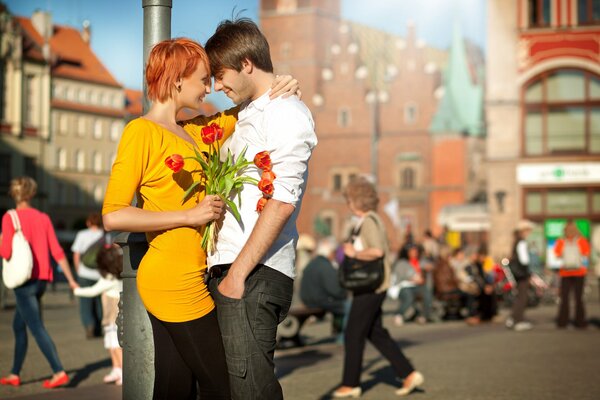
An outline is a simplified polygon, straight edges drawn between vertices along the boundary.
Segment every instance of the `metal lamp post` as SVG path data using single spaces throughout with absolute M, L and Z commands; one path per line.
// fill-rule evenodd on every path
M 154 347 L 152 335 L 152 330 L 148 316 L 139 296 L 136 283 L 137 271 L 140 262 L 147 250 L 148 244 L 143 233 L 123 233 L 118 235 L 115 241 L 123 250 L 123 290 L 119 304 L 119 314 L 117 320 L 119 328 L 119 341 L 123 349 L 123 400 L 151 400 L 153 393 L 154 371 Z M 165 39 L 169 39 L 171 34 L 171 18 L 172 0 L 142 0 L 142 5 L 144 17 L 143 45 L 144 69 L 151 49 L 153 45 Z M 144 79 L 144 88 L 143 111 L 147 111 L 149 107 L 146 84 Z

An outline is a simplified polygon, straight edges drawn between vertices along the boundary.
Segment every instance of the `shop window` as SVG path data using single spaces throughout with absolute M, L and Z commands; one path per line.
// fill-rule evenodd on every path
M 561 215 L 574 214 L 579 215 L 588 213 L 588 201 L 587 192 L 583 191 L 549 191 L 547 194 L 546 201 L 547 213 L 551 215 Z
M 538 192 L 530 192 L 526 194 L 526 200 L 525 209 L 527 214 L 541 214 L 543 211 L 542 194 Z
M 593 192 L 592 203 L 592 212 L 595 214 L 600 214 L 600 192 L 595 192 L 594 194 Z
M 543 74 L 526 86 L 523 95 L 524 104 L 523 121 L 523 151 L 525 155 L 533 156 L 542 155 L 600 153 L 600 107 L 597 100 L 600 96 L 600 78 L 588 72 L 572 69 L 553 71 Z

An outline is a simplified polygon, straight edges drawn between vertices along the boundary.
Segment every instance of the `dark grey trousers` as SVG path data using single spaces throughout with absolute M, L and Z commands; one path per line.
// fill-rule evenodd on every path
M 273 400 L 283 399 L 282 389 L 275 375 L 273 358 L 276 344 L 277 325 L 284 320 L 290 307 L 293 291 L 293 280 L 280 272 L 263 265 L 258 265 L 246 280 L 243 299 L 233 299 L 222 295 L 216 287 L 223 277 L 210 280 L 209 287 L 215 303 L 225 351 L 229 374 L 232 400 L 252 400 L 256 399 Z

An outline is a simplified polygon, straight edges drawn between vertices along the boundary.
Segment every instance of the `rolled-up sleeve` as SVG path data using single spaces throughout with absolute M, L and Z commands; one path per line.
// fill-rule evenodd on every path
M 272 165 L 272 169 L 275 174 L 273 199 L 290 204 L 295 207 L 301 198 L 305 186 L 308 173 L 308 162 L 317 143 L 313 120 L 308 111 L 292 103 L 283 103 L 276 114 L 270 118 L 266 127 Z

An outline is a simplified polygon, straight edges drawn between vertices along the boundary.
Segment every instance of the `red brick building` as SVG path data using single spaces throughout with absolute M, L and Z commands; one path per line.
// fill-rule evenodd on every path
M 271 54 L 278 73 L 292 73 L 302 84 L 303 99 L 314 115 L 319 143 L 310 162 L 309 182 L 298 224 L 299 232 L 317 235 L 331 233 L 342 239 L 350 215 L 341 192 L 352 175 L 375 173 L 381 198 L 380 211 L 384 214 L 390 238 L 395 247 L 401 242 L 408 226 L 419 237 L 423 230 L 437 227 L 437 215 L 431 213 L 448 202 L 461 204 L 467 196 L 445 197 L 443 189 L 457 178 L 459 189 L 464 192 L 468 174 L 453 175 L 448 182 L 448 171 L 432 169 L 434 153 L 452 150 L 446 148 L 436 149 L 435 144 L 444 134 L 434 138 L 429 132 L 442 95 L 442 75 L 449 53 L 428 46 L 418 38 L 416 26 L 408 26 L 406 38 L 342 19 L 340 15 L 340 0 L 261 0 L 260 25 L 271 45 Z M 461 150 L 452 156 L 464 163 L 465 152 Z M 433 190 L 441 189 L 433 205 L 431 194 Z

